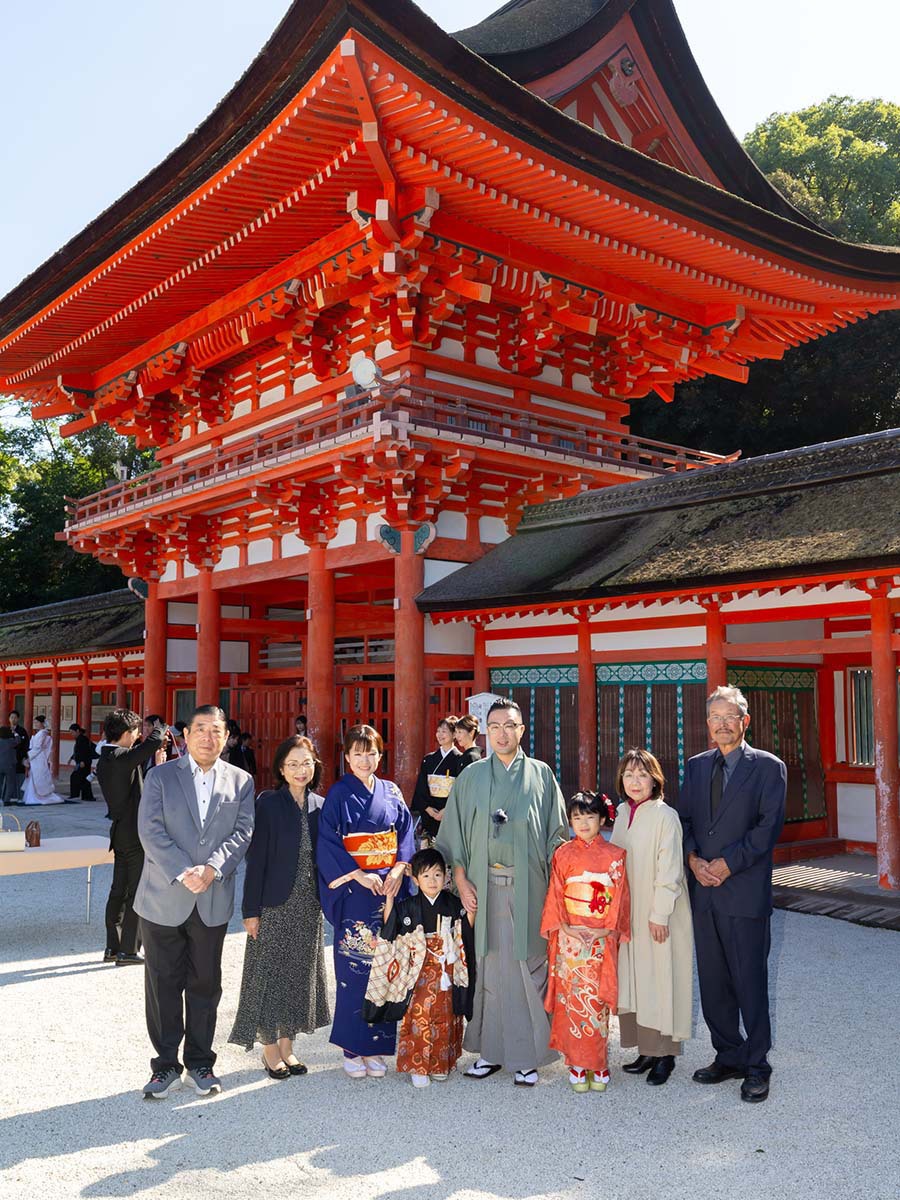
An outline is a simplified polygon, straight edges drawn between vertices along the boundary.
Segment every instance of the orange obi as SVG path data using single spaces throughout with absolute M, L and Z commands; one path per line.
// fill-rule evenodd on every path
M 588 880 L 580 879 L 567 881 L 564 893 L 564 901 L 567 912 L 572 919 L 572 923 L 578 923 L 586 918 L 603 921 L 613 901 L 613 891 L 608 884 L 598 880 Z
M 370 871 L 391 867 L 397 862 L 398 840 L 396 831 L 393 827 L 389 830 L 382 832 L 351 833 L 343 836 L 344 847 L 360 869 Z

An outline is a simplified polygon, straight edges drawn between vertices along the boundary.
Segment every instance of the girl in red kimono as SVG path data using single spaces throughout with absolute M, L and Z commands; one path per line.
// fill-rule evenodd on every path
M 552 860 L 550 882 L 542 916 L 541 933 L 548 939 L 549 979 L 545 1007 L 552 1016 L 550 1046 L 562 1052 L 569 1067 L 569 1082 L 575 1092 L 604 1091 L 609 1081 L 607 1047 L 610 1014 L 617 1002 L 617 953 L 619 940 L 629 941 L 630 909 L 624 850 L 608 845 L 599 832 L 606 818 L 605 797 L 580 791 L 567 803 L 567 813 L 575 838 L 557 849 Z

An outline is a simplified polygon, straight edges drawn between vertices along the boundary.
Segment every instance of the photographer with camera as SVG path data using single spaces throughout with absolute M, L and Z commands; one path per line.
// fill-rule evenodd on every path
M 138 810 L 143 790 L 143 768 L 166 762 L 166 745 L 172 736 L 160 718 L 155 718 L 143 741 L 137 744 L 141 729 L 141 719 L 137 713 L 126 709 L 115 709 L 106 716 L 104 724 L 105 743 L 101 750 L 96 772 L 111 817 L 110 848 L 114 853 L 114 873 L 105 915 L 107 934 L 103 962 L 113 962 L 118 966 L 143 963 L 138 951 L 137 917 L 133 909 L 133 901 L 143 867 L 144 855 L 137 829 Z

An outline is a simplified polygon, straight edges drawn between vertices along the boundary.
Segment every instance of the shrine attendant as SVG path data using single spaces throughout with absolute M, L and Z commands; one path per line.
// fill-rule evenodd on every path
M 460 718 L 456 725 L 454 737 L 461 756 L 456 764 L 458 775 L 468 766 L 482 758 L 482 753 L 476 742 L 479 731 L 478 719 L 474 715 L 467 714 Z
M 647 1083 L 658 1085 L 666 1083 L 682 1050 L 682 1042 L 691 1036 L 693 969 L 693 939 L 690 904 L 685 879 L 681 824 L 677 812 L 663 801 L 664 777 L 658 760 L 645 749 L 631 749 L 622 758 L 617 769 L 616 790 L 624 800 L 618 809 L 610 842 L 626 850 L 626 868 L 631 900 L 631 941 L 620 948 L 618 1008 L 621 1046 L 638 1048 L 638 1058 L 622 1067 L 629 1074 L 647 1073 Z
M 344 1050 L 344 1069 L 352 1078 L 383 1077 L 388 1067 L 383 1056 L 395 1054 L 396 1023 L 367 1024 L 361 1015 L 376 942 L 381 926 L 385 897 L 404 898 L 408 893 L 407 868 L 415 849 L 413 819 L 397 785 L 376 776 L 383 749 L 382 738 L 370 725 L 356 725 L 347 732 L 343 746 L 348 772 L 330 788 L 319 817 L 318 865 L 322 908 L 334 931 L 334 962 L 337 990 L 330 1041 Z
M 27 805 L 45 805 L 63 803 L 64 799 L 53 791 L 53 777 L 50 765 L 52 749 L 52 738 L 42 715 L 35 717 L 35 731 L 31 738 L 27 759 L 29 772 L 22 795 L 22 804 Z

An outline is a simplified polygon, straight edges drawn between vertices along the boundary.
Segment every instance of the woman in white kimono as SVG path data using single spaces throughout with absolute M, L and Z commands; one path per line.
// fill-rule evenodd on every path
M 46 728 L 45 717 L 39 716 L 34 718 L 35 730 L 29 745 L 28 756 L 29 773 L 22 794 L 22 804 L 27 805 L 45 805 L 63 803 L 64 799 L 53 791 L 54 782 L 50 766 L 52 746 L 52 736 Z
M 621 1047 L 637 1047 L 639 1057 L 622 1067 L 625 1072 L 637 1075 L 647 1072 L 646 1081 L 652 1085 L 664 1084 L 672 1073 L 683 1042 L 691 1036 L 693 969 L 693 937 L 690 904 L 685 879 L 680 819 L 663 798 L 664 778 L 659 762 L 648 750 L 634 749 L 627 751 L 618 765 L 615 788 L 624 802 L 619 805 L 610 842 L 626 850 L 626 868 L 631 900 L 631 942 L 620 945 L 618 964 L 619 989 L 618 1008 Z

